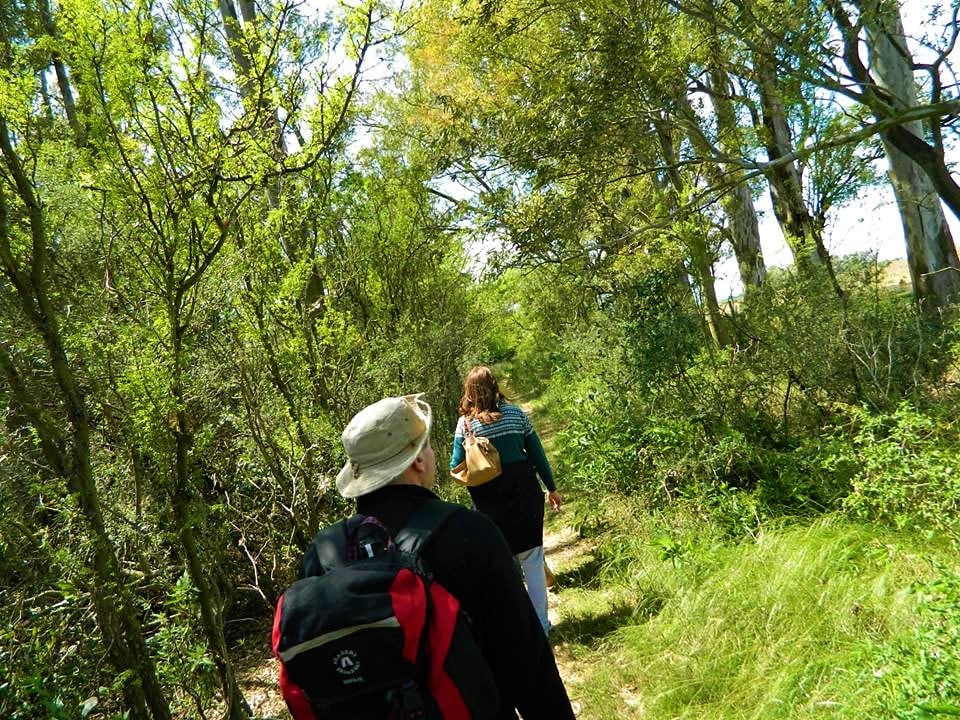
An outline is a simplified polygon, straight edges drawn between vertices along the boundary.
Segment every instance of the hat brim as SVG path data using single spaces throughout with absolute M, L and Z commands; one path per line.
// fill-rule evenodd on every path
M 387 463 L 362 468 L 360 474 L 355 474 L 352 465 L 349 461 L 343 466 L 336 478 L 337 491 L 345 498 L 354 498 L 367 494 L 385 486 L 404 472 L 414 461 L 429 441 L 432 424 L 432 410 L 426 402 L 420 400 L 418 395 L 418 405 L 425 410 L 425 430 L 415 441 L 411 449 Z

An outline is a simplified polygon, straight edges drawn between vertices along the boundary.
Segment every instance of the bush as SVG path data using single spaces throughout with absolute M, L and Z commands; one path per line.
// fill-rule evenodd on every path
M 682 497 L 702 514 L 726 528 L 730 537 L 749 533 L 759 522 L 778 514 L 813 513 L 837 508 L 850 489 L 850 479 L 856 470 L 850 443 L 839 436 L 800 438 L 789 444 L 772 442 L 743 416 L 750 434 L 737 427 L 712 427 L 683 413 L 652 412 L 645 399 L 632 392 L 597 392 L 576 402 L 567 414 L 568 425 L 557 437 L 556 447 L 561 463 L 561 474 L 594 499 L 609 493 L 629 496 L 648 509 L 659 507 Z
M 643 429 L 634 422 L 631 414 L 612 407 L 606 407 L 595 398 L 584 398 L 575 403 L 569 412 L 567 428 L 558 434 L 556 446 L 560 459 L 562 473 L 570 478 L 577 489 L 590 496 L 597 496 L 611 492 L 646 496 L 651 490 L 644 476 L 643 442 L 639 436 Z
M 900 528 L 911 528 L 929 532 L 942 531 L 955 540 L 960 539 L 960 447 L 957 441 L 954 422 L 921 412 L 908 403 L 903 403 L 893 414 L 871 413 L 863 409 L 851 409 L 851 413 L 856 429 L 853 439 L 855 462 L 860 469 L 853 479 L 853 491 L 845 501 L 844 507 L 855 517 L 885 522 Z

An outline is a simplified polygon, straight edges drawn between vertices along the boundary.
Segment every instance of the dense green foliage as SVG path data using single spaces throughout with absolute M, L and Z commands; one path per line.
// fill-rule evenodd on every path
M 960 215 L 960 189 L 947 166 L 960 107 L 946 80 L 958 22 L 944 2 L 926 23 L 934 62 L 915 63 L 899 32 L 901 2 L 658 0 L 563 2 L 425 0 L 413 6 L 376 0 L 311 5 L 233 1 L 12 0 L 0 4 L 0 675 L 0 716 L 19 719 L 250 717 L 236 668 L 238 647 L 262 646 L 272 604 L 293 575 L 300 550 L 321 525 L 349 510 L 331 485 L 342 460 L 338 433 L 355 410 L 387 394 L 425 391 L 435 410 L 434 442 L 441 459 L 449 448 L 462 372 L 474 362 L 497 364 L 514 392 L 535 393 L 563 486 L 578 495 L 575 526 L 596 543 L 596 572 L 583 591 L 609 589 L 617 608 L 594 624 L 616 632 L 600 648 L 620 671 L 587 680 L 582 693 L 590 716 L 789 717 L 831 709 L 844 692 L 841 716 L 921 718 L 960 705 L 956 681 L 960 472 L 956 250 L 945 226 L 943 205 Z M 825 243 L 837 210 L 880 181 L 875 160 L 890 161 L 909 252 L 910 285 L 890 285 L 874 257 L 833 257 Z M 795 263 L 787 269 L 765 266 L 755 201 L 766 194 Z M 716 296 L 716 265 L 734 259 L 743 293 L 725 304 Z
M 345 511 L 331 481 L 341 461 L 339 433 L 353 411 L 386 394 L 426 391 L 437 411 L 437 443 L 444 447 L 473 323 L 463 248 L 425 192 L 430 170 L 398 133 L 384 128 L 348 151 L 372 94 L 358 94 L 363 55 L 387 44 L 402 22 L 382 6 L 343 7 L 327 18 L 305 17 L 293 4 L 236 8 L 197 3 L 123 5 L 80 1 L 5 6 L 23 25 L 4 25 L 4 68 L 0 115 L 3 163 L 0 167 L 0 350 L 4 428 L 0 449 L 0 491 L 6 520 L 0 528 L 2 621 L 0 715 L 11 718 L 204 716 L 219 704 L 230 718 L 249 715 L 228 650 L 246 633 L 260 633 L 277 595 L 293 576 L 299 551 L 319 527 Z M 71 77 L 54 101 L 47 85 L 67 61 Z M 358 62 L 353 72 L 333 66 L 334 49 Z
M 949 715 L 958 709 L 956 630 L 958 626 L 957 572 L 946 565 L 953 551 L 948 547 L 867 524 L 851 524 L 834 516 L 806 525 L 763 524 L 750 536 L 732 544 L 712 521 L 676 509 L 653 516 L 634 513 L 635 504 L 607 505 L 606 520 L 615 527 L 599 535 L 593 560 L 557 571 L 565 601 L 556 634 L 564 652 L 573 653 L 584 676 L 575 688 L 586 718 L 930 718 Z
M 744 347 L 718 351 L 702 346 L 694 309 L 656 307 L 666 298 L 658 291 L 637 300 L 639 284 L 627 290 L 626 318 L 616 323 L 617 309 L 597 308 L 597 318 L 570 326 L 551 354 L 526 349 L 520 337 L 511 364 L 549 374 L 552 380 L 543 401 L 553 416 L 562 419 L 556 450 L 573 485 L 599 497 L 611 492 L 634 496 L 653 509 L 680 497 L 716 504 L 731 523 L 771 517 L 781 514 L 811 514 L 843 507 L 856 517 L 889 521 L 900 528 L 915 524 L 957 537 L 956 484 L 958 454 L 953 427 L 954 377 L 957 359 L 950 345 L 953 330 L 927 325 L 904 298 L 889 294 L 875 274 L 842 303 L 825 294 L 815 310 L 799 300 L 815 291 L 788 277 L 771 279 L 764 291 L 739 308 L 734 320 L 748 340 Z M 529 308 L 517 326 L 536 328 L 538 308 Z M 849 272 L 860 275 L 863 266 L 855 262 Z
M 510 322 L 494 336 L 514 383 L 540 392 L 536 404 L 557 431 L 553 447 L 560 487 L 577 498 L 571 522 L 594 548 L 587 563 L 558 571 L 562 602 L 556 642 L 580 669 L 573 693 L 589 718 L 935 718 L 960 712 L 956 636 L 960 621 L 956 551 L 960 544 L 955 376 L 958 370 L 954 328 L 932 325 L 859 258 L 841 265 L 840 280 L 853 290 L 843 303 L 824 293 L 815 312 L 800 300 L 817 291 L 789 276 L 771 278 L 765 289 L 737 308 L 735 320 L 752 342 L 734 351 L 704 347 L 695 309 L 636 300 L 645 282 L 628 285 L 629 313 L 657 314 L 667 330 L 619 319 L 613 297 L 582 323 L 572 318 L 545 355 L 528 342 L 540 326 L 554 328 L 558 318 L 527 299 L 547 285 L 531 275 L 499 281 L 500 292 L 516 285 Z

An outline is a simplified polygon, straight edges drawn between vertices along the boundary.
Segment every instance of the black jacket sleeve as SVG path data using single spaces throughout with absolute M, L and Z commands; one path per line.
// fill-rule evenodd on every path
M 422 552 L 439 582 L 460 599 L 461 605 L 471 618 L 479 641 L 501 689 L 507 718 L 513 716 L 511 708 L 516 708 L 525 720 L 572 720 L 574 715 L 548 642 L 525 590 L 520 573 L 504 537 L 489 519 L 476 512 L 463 510 L 448 522 Z

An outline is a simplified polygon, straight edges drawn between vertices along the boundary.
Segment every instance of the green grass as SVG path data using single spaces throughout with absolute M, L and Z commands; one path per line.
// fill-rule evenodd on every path
M 710 719 L 935 717 L 915 709 L 923 699 L 944 698 L 945 686 L 923 688 L 930 669 L 913 661 L 932 640 L 918 633 L 914 584 L 937 576 L 934 559 L 951 560 L 949 548 L 832 517 L 806 525 L 771 527 L 738 544 L 722 543 L 708 522 L 678 515 L 668 519 L 644 517 L 623 504 L 606 513 L 608 530 L 598 538 L 594 557 L 570 568 L 557 568 L 562 601 L 556 639 L 562 652 L 575 659 L 578 678 L 571 691 L 582 705 L 581 718 Z M 907 693 L 898 692 L 896 685 L 921 687 Z

